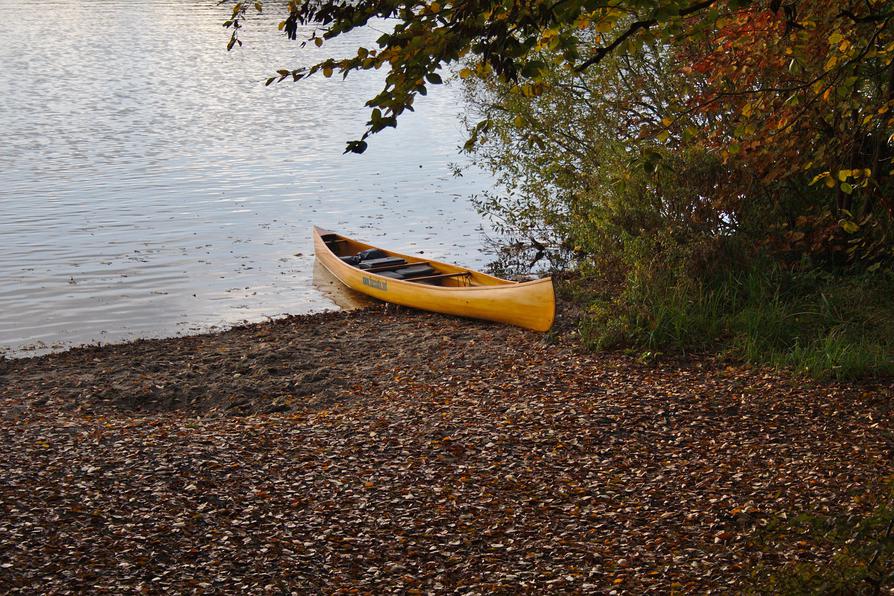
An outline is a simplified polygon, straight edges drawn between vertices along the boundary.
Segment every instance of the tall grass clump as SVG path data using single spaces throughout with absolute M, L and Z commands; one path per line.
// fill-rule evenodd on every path
M 650 277 L 649 281 L 631 280 L 618 295 L 595 300 L 581 322 L 581 336 L 591 348 L 630 348 L 655 352 L 677 352 L 718 350 L 751 363 L 793 368 L 814 377 L 842 379 L 894 375 L 894 275 L 886 273 L 840 276 L 820 271 L 785 271 L 767 262 L 761 262 L 743 271 L 723 273 L 708 279 L 694 279 L 683 274 L 664 272 Z

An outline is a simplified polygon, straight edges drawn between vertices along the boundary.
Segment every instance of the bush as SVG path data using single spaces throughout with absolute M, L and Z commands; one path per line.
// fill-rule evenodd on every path
M 679 99 L 692 93 L 667 47 L 649 43 L 621 60 L 610 57 L 583 74 L 556 67 L 543 75 L 543 93 L 532 97 L 496 80 L 467 82 L 468 98 L 488 126 L 476 129 L 478 163 L 498 174 L 503 190 L 483 196 L 477 205 L 519 249 L 531 244 L 540 252 L 549 249 L 566 257 L 549 259 L 550 264 L 574 263 L 589 295 L 580 327 L 583 342 L 594 348 L 624 347 L 651 352 L 718 350 L 750 362 L 792 367 L 817 377 L 852 378 L 893 373 L 894 285 L 890 274 L 894 251 L 881 202 L 857 215 L 835 205 L 832 191 L 797 172 L 773 181 L 758 178 L 746 160 L 726 160 L 699 142 L 695 131 L 705 123 L 674 111 Z M 641 132 L 658 124 L 667 129 L 655 136 Z M 726 114 L 721 111 L 715 126 L 722 126 Z M 514 259 L 521 266 L 534 260 Z

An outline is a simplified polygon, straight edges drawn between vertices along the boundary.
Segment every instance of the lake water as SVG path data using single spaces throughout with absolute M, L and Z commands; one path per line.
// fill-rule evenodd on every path
M 226 53 L 225 8 L 211 1 L 50 0 L 39 4 L 0 0 L 4 20 L 0 59 L 0 350 L 18 356 L 80 344 L 183 334 L 274 316 L 338 308 L 314 283 L 310 227 L 315 223 L 393 248 L 480 266 L 484 263 L 482 222 L 470 206 L 468 197 L 494 184 L 487 176 L 470 169 L 460 179 L 451 175 L 450 163 L 464 163 L 457 150 L 464 137 L 458 114 L 463 110 L 458 87 L 447 85 L 433 90 L 396 129 L 375 136 L 364 156 L 342 155 L 345 141 L 359 137 L 368 114 L 362 103 L 380 89 L 380 73 L 361 73 L 344 84 L 334 77 L 263 87 L 263 80 L 277 69 L 311 63 L 325 53 L 354 55 L 357 45 L 379 36 L 374 30 L 303 51 L 275 30 L 282 13 L 253 17 L 242 37 L 246 46 Z

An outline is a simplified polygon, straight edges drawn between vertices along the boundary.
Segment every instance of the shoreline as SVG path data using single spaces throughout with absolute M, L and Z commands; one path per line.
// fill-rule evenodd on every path
M 866 514 L 883 477 L 894 474 L 894 384 L 825 383 L 706 358 L 646 365 L 619 353 L 588 353 L 578 348 L 566 318 L 551 335 L 378 304 L 367 309 L 296 316 L 204 335 L 84 348 L 27 359 L 0 360 L 0 446 L 6 454 L 0 466 L 0 586 L 8 590 L 265 590 L 470 591 L 740 591 L 749 585 L 754 565 L 831 561 L 835 548 L 795 532 L 767 540 L 766 528 L 804 513 L 852 517 Z
M 192 335 L 161 338 L 144 338 L 118 343 L 81 345 L 59 352 L 0 360 L 0 370 L 6 381 L 25 393 L 50 393 L 45 399 L 113 407 L 147 413 L 184 409 L 197 414 L 285 412 L 346 394 L 352 385 L 347 377 L 374 378 L 378 384 L 384 367 L 399 368 L 421 358 L 420 350 L 433 355 L 440 350 L 439 339 L 451 339 L 455 344 L 489 341 L 494 338 L 539 341 L 547 336 L 500 324 L 438 315 L 379 302 L 344 310 L 294 315 Z M 431 332 L 444 332 L 440 337 L 430 337 Z M 437 372 L 425 369 L 426 378 Z
M 0 346 L 0 359 L 17 360 L 58 354 L 77 349 L 99 348 L 152 340 L 169 340 L 195 336 L 220 334 L 229 330 L 298 316 L 302 317 L 362 309 L 381 304 L 376 300 L 347 288 L 315 259 L 312 269 L 313 285 L 321 296 L 331 303 L 326 307 L 296 314 L 280 312 L 273 314 L 264 314 L 254 320 L 245 320 L 232 323 L 221 321 L 217 323 L 202 324 L 194 322 L 182 322 L 187 326 L 188 332 L 166 332 L 160 329 L 145 336 L 139 336 L 125 329 L 109 332 L 111 340 L 105 341 L 94 335 L 85 341 L 73 340 L 58 339 L 52 342 L 37 341 L 23 344 L 17 341 L 17 347 Z M 98 336 L 106 335 L 108 330 L 99 330 Z

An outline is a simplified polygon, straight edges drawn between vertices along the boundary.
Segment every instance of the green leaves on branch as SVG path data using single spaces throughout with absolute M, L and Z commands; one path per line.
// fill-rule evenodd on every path
M 522 68 L 521 73 L 523 77 L 531 79 L 538 79 L 546 69 L 547 67 L 545 61 L 534 59 L 525 63 Z
M 543 90 L 541 79 L 547 66 L 540 53 L 551 52 L 569 68 L 581 70 L 592 66 L 614 52 L 627 50 L 638 37 L 647 35 L 653 40 L 678 35 L 682 29 L 693 25 L 684 21 L 711 7 L 714 2 L 706 0 L 661 0 L 657 3 L 638 0 L 605 0 L 558 2 L 551 0 L 472 0 L 395 2 L 391 0 L 324 0 L 317 2 L 292 0 L 288 4 L 288 16 L 278 26 L 291 39 L 297 39 L 299 26 L 308 25 L 326 29 L 322 37 L 312 34 L 310 38 L 317 45 L 374 21 L 395 23 L 392 31 L 382 34 L 377 41 L 378 48 L 360 51 L 354 58 L 330 59 L 307 68 L 305 77 L 322 71 L 325 77 L 339 71 L 345 78 L 352 71 L 386 68 L 386 85 L 367 105 L 382 112 L 384 118 L 396 118 L 412 107 L 415 96 L 427 94 L 427 85 L 442 84 L 443 78 L 437 71 L 458 63 L 467 65 L 459 71 L 462 77 L 495 75 L 501 80 L 520 85 L 524 96 L 538 96 Z M 234 29 L 231 44 L 238 43 L 237 32 L 248 5 L 243 2 L 235 2 L 228 26 Z M 361 140 L 380 130 L 377 119 L 371 118 Z M 351 143 L 348 151 L 362 146 L 358 143 Z M 270 77 L 266 84 L 276 81 L 278 77 Z

